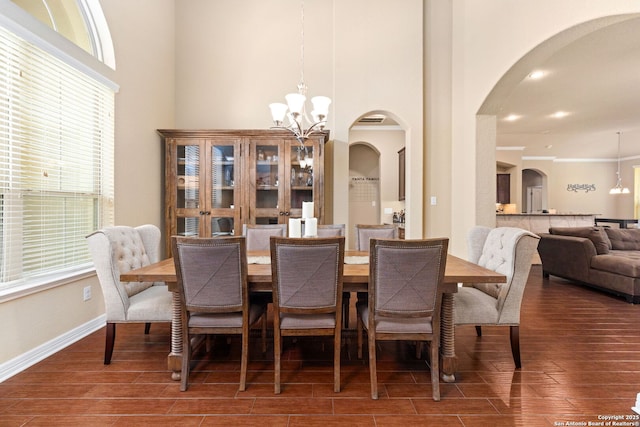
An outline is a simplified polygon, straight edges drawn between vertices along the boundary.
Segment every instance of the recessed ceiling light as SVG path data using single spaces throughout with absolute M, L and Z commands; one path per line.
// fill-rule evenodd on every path
M 536 80 L 542 78 L 545 74 L 545 72 L 540 70 L 536 70 L 532 72 L 531 72 L 528 77 L 531 79 Z
M 550 149 L 554 146 L 550 144 L 548 145 L 546 145 L 547 150 L 548 149 Z
M 504 120 L 509 121 L 514 121 L 520 118 L 521 116 L 514 114 L 510 114 L 504 118 Z
M 570 114 L 569 113 L 564 111 L 558 111 L 552 114 L 553 119 L 554 118 L 563 118 Z

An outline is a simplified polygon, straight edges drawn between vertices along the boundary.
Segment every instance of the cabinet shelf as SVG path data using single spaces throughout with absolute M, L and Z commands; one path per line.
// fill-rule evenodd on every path
M 329 139 L 329 131 L 317 132 L 305 142 L 309 155 L 313 160 L 313 172 L 300 166 L 298 149 L 300 144 L 290 132 L 282 130 L 158 130 L 165 148 L 164 219 L 166 236 L 177 235 L 207 237 L 234 234 L 241 235 L 242 224 L 261 224 L 286 223 L 291 215 L 299 215 L 303 201 L 313 201 L 317 208 L 315 213 L 320 224 L 325 223 L 322 217 L 324 198 L 324 145 Z M 165 239 L 165 254 L 171 256 L 170 239 Z M 304 176 L 304 181 L 298 180 L 298 175 Z M 295 181 L 289 178 L 294 173 Z M 307 185 L 307 178 L 312 185 Z

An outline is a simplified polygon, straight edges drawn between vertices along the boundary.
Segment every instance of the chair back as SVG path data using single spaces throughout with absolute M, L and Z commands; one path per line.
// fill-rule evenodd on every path
M 246 238 L 246 251 L 270 251 L 270 242 L 269 240 L 271 236 L 286 237 L 287 235 L 287 224 L 243 224 L 243 234 Z
M 382 224 L 371 225 L 367 224 L 357 224 L 355 227 L 356 234 L 355 239 L 355 250 L 360 251 L 369 251 L 370 247 L 370 239 L 374 238 L 383 239 L 398 239 L 398 231 L 396 225 Z
M 147 282 L 121 282 L 119 278 L 122 273 L 157 262 L 159 258 L 161 231 L 154 225 L 149 224 L 136 227 L 124 226 L 109 226 L 94 232 L 86 237 L 104 298 L 107 321 L 113 321 L 126 320 L 128 310 L 130 305 L 129 298 L 151 287 L 155 283 Z
M 324 224 L 317 226 L 317 237 L 336 237 L 345 236 L 345 224 Z M 304 236 L 304 229 L 303 234 Z
M 369 315 L 369 325 L 373 328 L 377 317 L 432 317 L 435 322 L 433 328 L 439 327 L 439 316 L 442 297 L 442 285 L 444 278 L 448 246 L 448 238 L 436 238 L 438 239 L 409 240 L 371 239 L 370 256 L 369 307 L 373 308 L 373 316 Z
M 172 236 L 172 247 L 176 269 L 177 287 L 182 299 L 185 310 L 189 312 L 212 313 L 237 312 L 243 311 L 248 302 L 247 291 L 247 268 L 245 237 L 206 238 L 193 238 Z
M 477 284 L 473 286 L 497 299 L 496 307 L 500 314 L 499 323 L 519 323 L 521 301 L 530 270 L 532 258 L 535 253 L 540 237 L 524 229 L 509 227 L 488 228 L 479 226 L 473 228 L 468 236 L 471 241 L 474 236 L 480 240 L 469 244 L 477 246 L 482 245 L 482 251 L 477 261 L 478 265 L 505 275 L 507 279 L 505 284 Z
M 338 307 L 342 298 L 345 237 L 321 238 L 289 238 L 271 237 L 271 258 L 273 298 L 275 308 L 281 312 L 302 313 L 328 313 L 340 311 Z

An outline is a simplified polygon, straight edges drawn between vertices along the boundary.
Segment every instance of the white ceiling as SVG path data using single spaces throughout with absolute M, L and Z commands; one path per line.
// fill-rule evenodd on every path
M 538 156 L 575 159 L 615 159 L 617 155 L 617 131 L 621 131 L 621 157 L 626 158 L 640 155 L 640 19 L 632 19 L 594 32 L 568 45 L 530 71 L 541 70 L 546 74 L 539 80 L 526 78 L 515 87 L 501 107 L 501 113 L 497 118 L 497 147 L 523 147 L 522 156 Z M 559 119 L 550 116 L 559 110 L 569 113 L 566 117 Z M 511 113 L 521 117 L 514 121 L 503 120 Z

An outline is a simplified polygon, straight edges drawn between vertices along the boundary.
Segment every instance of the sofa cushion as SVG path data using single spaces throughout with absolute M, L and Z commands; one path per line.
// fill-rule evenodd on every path
M 591 260 L 591 268 L 598 270 L 635 278 L 640 277 L 640 251 L 620 250 L 616 250 L 614 249 L 607 254 L 594 256 Z
M 550 234 L 587 238 L 592 241 L 596 249 L 596 254 L 607 254 L 612 247 L 612 244 L 607 234 L 602 227 L 551 227 L 549 230 Z
M 617 250 L 640 250 L 640 229 L 624 229 L 606 228 L 605 231 L 611 243 L 611 248 Z

